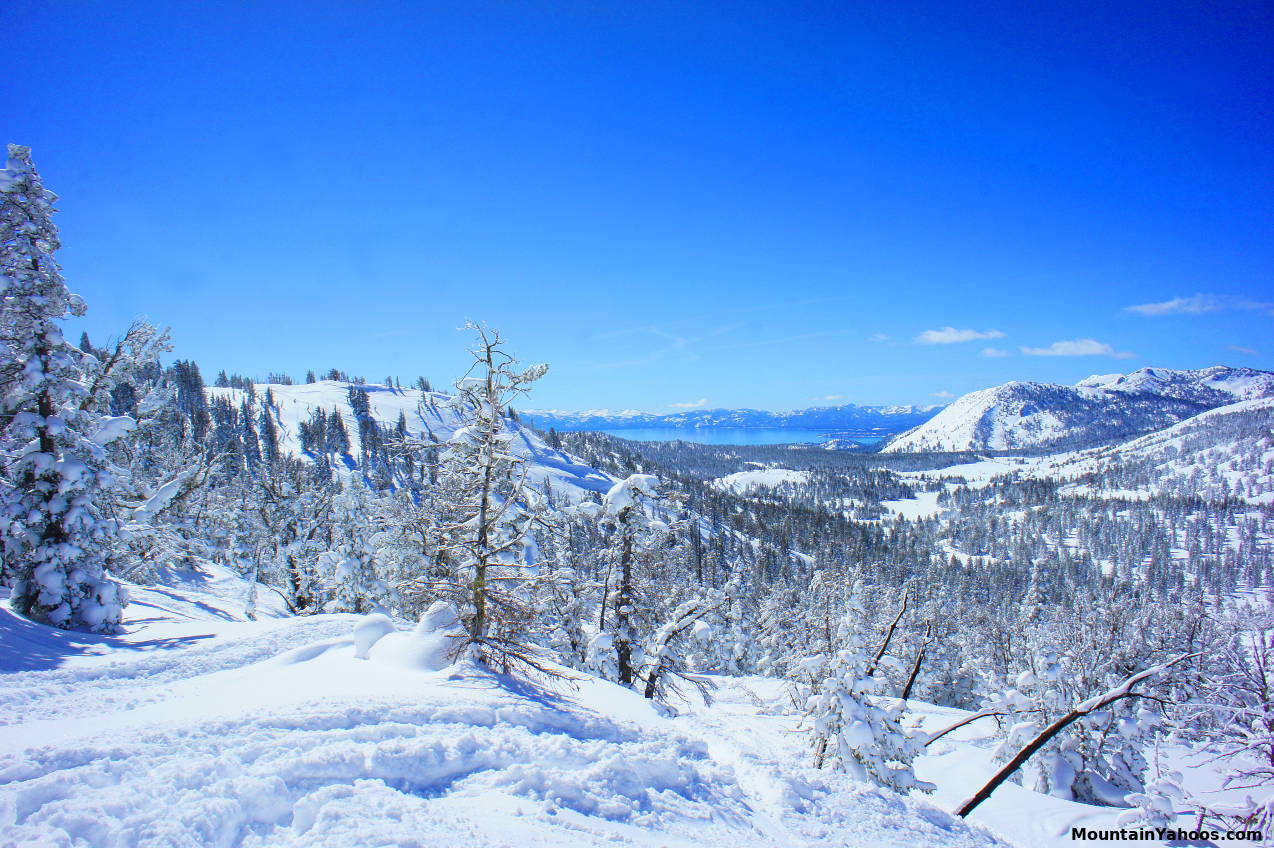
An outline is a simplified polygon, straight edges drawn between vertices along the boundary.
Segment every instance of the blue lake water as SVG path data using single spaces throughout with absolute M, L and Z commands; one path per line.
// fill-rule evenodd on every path
M 607 430 L 601 431 L 621 438 L 639 441 L 671 441 L 676 440 L 713 445 L 759 445 L 805 443 L 821 443 L 841 436 L 821 430 L 766 428 L 640 428 Z M 849 436 L 844 438 L 865 445 L 875 443 L 879 439 Z

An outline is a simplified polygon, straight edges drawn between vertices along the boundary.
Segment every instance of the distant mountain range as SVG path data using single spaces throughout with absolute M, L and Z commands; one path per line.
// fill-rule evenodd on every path
M 1274 397 L 1274 372 L 1216 366 L 1207 369 L 1187 370 L 1144 368 L 1130 374 L 1095 375 L 1072 386 L 1030 382 L 1014 382 L 964 395 L 924 423 L 891 439 L 881 450 L 886 453 L 1034 449 L 1078 449 L 1125 440 L 1172 426 L 1206 411 L 1242 401 Z
M 883 437 L 915 427 L 932 418 L 943 406 L 864 406 L 848 404 L 840 406 L 811 408 L 786 412 L 778 412 L 750 409 L 715 409 L 691 410 L 665 415 L 629 410 L 625 411 L 595 410 L 576 412 L 553 410 L 519 411 L 523 420 L 542 430 L 553 429 L 564 431 L 660 428 L 688 430 L 710 428 L 818 430 L 833 433 L 873 434 Z

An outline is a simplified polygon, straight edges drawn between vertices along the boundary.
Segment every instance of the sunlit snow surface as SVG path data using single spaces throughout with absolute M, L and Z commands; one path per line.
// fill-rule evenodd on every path
M 774 681 L 725 682 L 713 707 L 695 698 L 681 717 L 664 717 L 636 693 L 591 678 L 550 689 L 513 681 L 467 664 L 427 673 L 402 661 L 402 632 L 383 637 L 365 661 L 355 658 L 353 631 L 360 618 L 343 614 L 243 621 L 244 584 L 227 573 L 167 574 L 171 587 L 135 590 L 124 635 L 107 638 L 61 633 L 0 614 L 0 845 L 117 846 L 639 845 L 644 846 L 991 846 L 1001 842 L 931 806 L 804 767 L 805 746 L 793 715 L 768 715 L 788 697 Z
M 764 468 L 732 473 L 716 479 L 711 483 L 717 488 L 741 494 L 760 488 L 773 488 L 785 484 L 800 485 L 809 481 L 810 472 L 779 468 Z

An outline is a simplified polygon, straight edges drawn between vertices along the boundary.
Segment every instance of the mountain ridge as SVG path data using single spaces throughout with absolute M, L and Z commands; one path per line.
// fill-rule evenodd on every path
M 1077 449 L 1130 439 L 1171 426 L 1206 411 L 1235 402 L 1274 396 L 1274 372 L 1214 365 L 1204 369 L 1182 370 L 1148 367 L 1126 374 L 1094 375 L 1072 386 L 1017 380 L 966 394 L 925 422 L 895 437 L 881 448 L 884 453 L 1031 449 L 1042 448 Z

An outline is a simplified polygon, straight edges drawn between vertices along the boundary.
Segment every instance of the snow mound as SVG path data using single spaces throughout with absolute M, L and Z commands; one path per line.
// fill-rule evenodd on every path
M 391 632 L 379 639 L 370 650 L 370 658 L 374 661 L 421 671 L 439 671 L 451 665 L 457 657 L 465 632 L 455 608 L 447 602 L 437 601 L 423 613 L 415 629 L 411 633 Z
M 355 626 L 353 636 L 355 647 L 355 656 L 360 659 L 369 659 L 369 653 L 372 647 L 385 636 L 396 631 L 396 627 L 388 616 L 380 613 L 374 613 L 367 616 Z

